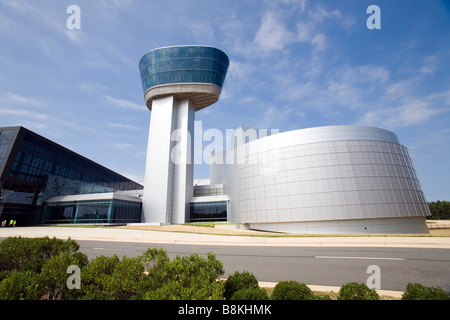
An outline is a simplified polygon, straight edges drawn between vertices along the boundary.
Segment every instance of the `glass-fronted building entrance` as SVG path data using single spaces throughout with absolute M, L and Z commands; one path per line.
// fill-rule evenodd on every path
M 140 222 L 141 208 L 142 208 L 140 198 L 132 197 L 134 198 L 119 196 L 113 193 L 104 193 L 106 194 L 69 196 L 61 197 L 56 197 L 49 200 L 46 205 L 43 221 L 43 224 L 113 224 L 136 223 Z
M 190 222 L 221 221 L 227 221 L 227 201 L 213 201 L 209 202 L 190 202 Z

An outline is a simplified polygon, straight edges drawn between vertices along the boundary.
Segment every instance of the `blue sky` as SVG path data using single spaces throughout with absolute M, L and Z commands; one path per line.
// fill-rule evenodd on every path
M 72 1 L 50 0 L 0 0 L 0 126 L 22 125 L 83 155 L 139 182 L 143 182 L 150 113 L 145 106 L 138 67 L 139 60 L 148 51 L 161 46 L 191 44 L 212 45 L 228 53 L 231 63 L 220 101 L 214 105 L 196 113 L 196 120 L 201 120 L 203 128 L 233 129 L 240 125 L 284 131 L 317 126 L 351 124 L 376 126 L 393 131 L 409 149 L 427 200 L 450 200 L 450 4 L 448 0 L 418 1 L 414 0 L 326 1 L 298 0 L 118 0 Z M 379 5 L 381 12 L 381 29 L 370 30 L 365 26 L 369 15 L 365 12 L 369 5 Z M 81 30 L 69 30 L 65 24 L 70 15 L 66 12 L 68 5 L 78 5 L 81 10 Z M 195 165 L 195 178 L 208 178 L 209 172 L 207 165 Z

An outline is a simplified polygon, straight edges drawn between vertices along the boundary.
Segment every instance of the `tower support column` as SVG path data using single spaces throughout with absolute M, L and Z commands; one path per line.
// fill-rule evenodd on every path
M 143 212 L 141 222 L 148 223 L 183 223 L 188 221 L 189 203 L 193 193 L 193 130 L 195 114 L 195 110 L 190 100 L 184 99 L 179 101 L 173 96 L 155 99 L 153 103 L 149 134 L 146 165 L 143 201 Z
M 172 141 L 176 142 L 172 150 L 171 159 L 173 163 L 173 175 L 174 179 L 173 183 L 173 198 L 172 223 L 177 224 L 188 222 L 190 210 L 189 209 L 191 199 L 193 195 L 193 183 L 194 133 L 195 107 L 188 98 L 183 100 L 178 101 L 177 124 L 176 130 L 172 134 Z

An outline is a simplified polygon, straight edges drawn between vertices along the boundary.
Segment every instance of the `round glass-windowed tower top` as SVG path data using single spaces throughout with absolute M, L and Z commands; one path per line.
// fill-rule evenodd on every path
M 216 102 L 220 95 L 229 65 L 229 59 L 224 52 L 216 48 L 208 46 L 179 46 L 165 47 L 152 50 L 143 56 L 139 64 L 141 79 L 146 102 L 149 109 L 151 110 L 152 100 L 172 95 L 179 99 L 187 98 L 191 100 L 195 107 L 196 111 L 206 107 Z

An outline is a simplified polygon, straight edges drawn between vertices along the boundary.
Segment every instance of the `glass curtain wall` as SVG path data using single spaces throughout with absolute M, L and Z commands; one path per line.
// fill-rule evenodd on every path
M 56 149 L 50 145 L 45 145 L 33 136 L 29 135 L 23 143 L 19 151 L 13 164 L 10 176 L 23 180 L 41 184 L 45 182 L 45 178 L 52 174 L 66 178 L 84 182 L 106 186 L 118 190 L 142 189 L 141 186 L 127 179 L 102 168 L 88 161 L 84 161 L 80 158 L 68 152 L 64 152 Z
M 44 217 L 43 224 L 109 224 L 132 223 L 136 223 L 140 222 L 141 208 L 141 203 L 114 199 L 107 200 L 78 201 L 64 202 L 52 202 L 47 204 Z
M 227 201 L 215 201 L 211 202 L 191 203 L 190 206 L 190 222 L 195 222 L 218 221 L 227 221 Z
M 146 54 L 139 63 L 144 92 L 150 88 L 161 84 L 178 83 L 209 83 L 214 84 L 222 88 L 229 65 L 229 60 L 225 53 L 213 47 L 191 46 L 182 46 L 178 47 L 168 47 L 153 50 Z
M 0 168 L 1 168 L 3 160 L 5 159 L 7 151 L 8 151 L 10 144 L 15 132 L 15 130 L 0 130 Z

